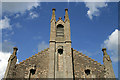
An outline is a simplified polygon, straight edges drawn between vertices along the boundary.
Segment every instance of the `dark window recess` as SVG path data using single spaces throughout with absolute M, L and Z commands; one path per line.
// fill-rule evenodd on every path
M 90 74 L 90 70 L 88 69 L 84 71 L 86 72 L 85 73 L 88 75 Z
M 58 52 L 60 55 L 63 54 L 63 49 L 58 49 Z
M 64 37 L 64 26 L 60 24 L 57 26 L 56 33 L 56 37 Z
M 31 69 L 30 72 L 33 76 L 34 75 L 36 71 L 35 69 Z

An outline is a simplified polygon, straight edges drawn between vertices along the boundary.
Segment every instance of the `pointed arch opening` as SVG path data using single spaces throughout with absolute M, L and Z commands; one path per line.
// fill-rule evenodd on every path
M 90 73 L 90 69 L 86 69 L 85 72 L 88 76 Z
M 64 26 L 60 24 L 58 25 L 57 26 L 56 33 L 56 37 L 64 37 Z
M 58 52 L 61 56 L 63 53 L 63 46 L 58 46 Z

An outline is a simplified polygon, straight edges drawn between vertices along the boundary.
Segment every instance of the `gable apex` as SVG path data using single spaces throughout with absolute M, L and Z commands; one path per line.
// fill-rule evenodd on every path
M 64 25 L 64 22 L 60 16 L 59 19 L 56 23 L 56 26 L 60 24 L 63 25 Z

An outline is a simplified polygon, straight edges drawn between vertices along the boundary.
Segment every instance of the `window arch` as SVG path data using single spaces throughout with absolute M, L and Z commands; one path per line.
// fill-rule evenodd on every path
M 58 46 L 58 52 L 60 55 L 63 54 L 63 46 Z
M 56 33 L 56 37 L 64 37 L 64 26 L 60 24 L 58 25 L 57 26 Z
M 88 76 L 90 73 L 90 69 L 86 69 L 85 72 Z

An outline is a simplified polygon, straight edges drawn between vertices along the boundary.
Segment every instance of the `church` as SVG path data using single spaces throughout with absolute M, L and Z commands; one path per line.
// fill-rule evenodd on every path
M 99 63 L 93 59 L 92 59 L 84 54 L 76 50 L 71 47 L 71 35 L 70 26 L 70 22 L 68 14 L 68 9 L 65 9 L 65 18 L 63 21 L 61 17 L 58 18 L 60 19 L 56 21 L 55 13 L 56 9 L 54 7 L 52 10 L 52 16 L 50 22 L 50 28 L 51 26 L 50 35 L 49 48 L 42 50 L 44 51 L 39 52 L 31 57 L 30 57 L 23 61 L 18 64 L 16 64 L 17 60 L 17 56 L 16 56 L 18 48 L 16 47 L 13 48 L 13 52 L 8 61 L 8 63 L 5 74 L 4 73 L 4 78 L 29 78 L 27 79 L 36 78 L 75 78 L 73 79 L 80 78 L 115 78 L 115 76 L 112 65 L 112 62 L 109 55 L 107 53 L 105 48 L 102 49 L 103 53 L 103 62 L 104 64 Z

